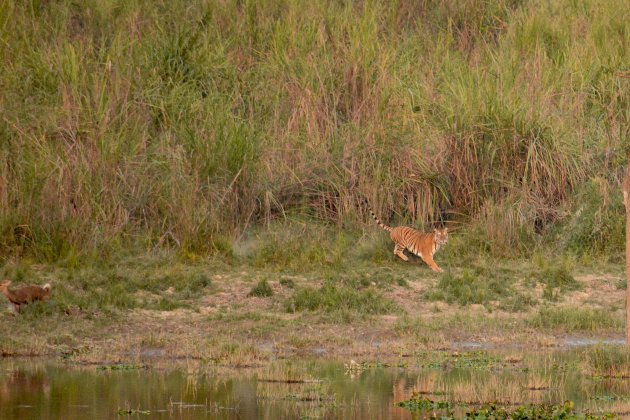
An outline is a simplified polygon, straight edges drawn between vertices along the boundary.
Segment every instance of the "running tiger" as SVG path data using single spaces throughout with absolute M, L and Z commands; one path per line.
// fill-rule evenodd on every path
M 394 254 L 403 260 L 408 262 L 408 257 L 404 254 L 404 250 L 407 249 L 414 254 L 420 257 L 433 271 L 440 272 L 444 272 L 433 259 L 433 255 L 448 241 L 448 228 L 440 229 L 436 229 L 431 233 L 424 233 L 406 226 L 390 227 L 385 225 L 381 222 L 370 208 L 370 213 L 378 225 L 390 233 L 390 237 L 395 243 Z

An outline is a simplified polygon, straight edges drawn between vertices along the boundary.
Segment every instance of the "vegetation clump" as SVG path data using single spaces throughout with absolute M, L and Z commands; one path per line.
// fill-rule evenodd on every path
M 559 329 L 563 331 L 601 331 L 608 330 L 616 331 L 622 329 L 624 325 L 623 320 L 618 314 L 612 313 L 608 310 L 593 308 L 584 308 L 562 307 L 557 308 L 551 307 L 542 307 L 532 318 L 528 320 L 528 325 L 535 328 L 550 329 Z
M 521 406 L 517 408 L 503 407 L 497 404 L 485 404 L 478 408 L 467 410 L 463 418 L 479 420 L 494 419 L 503 419 L 524 420 L 528 419 L 549 420 L 566 419 L 568 420 L 613 418 L 614 416 L 607 415 L 597 416 L 587 413 L 581 414 L 575 413 L 573 407 L 574 405 L 572 401 L 567 401 L 563 404 L 534 404 L 525 406 Z
M 291 289 L 295 288 L 295 281 L 291 279 L 287 278 L 282 278 L 279 283 L 284 287 L 290 288 Z
M 425 293 L 425 298 L 430 301 L 444 301 L 451 304 L 455 303 L 464 306 L 472 304 L 481 304 L 490 309 L 496 306 L 503 309 L 515 311 L 523 310 L 533 303 L 531 298 L 517 291 L 513 286 L 514 279 L 508 275 L 497 274 L 485 269 L 479 268 L 471 270 L 467 269 L 460 275 L 449 272 L 441 276 L 437 284 Z
M 375 315 L 391 313 L 397 311 L 398 309 L 395 303 L 383 297 L 382 295 L 371 289 L 365 290 L 358 290 L 342 285 L 338 285 L 331 282 L 328 282 L 318 289 L 310 288 L 309 287 L 296 290 L 291 298 L 287 302 L 285 306 L 289 312 L 304 311 L 315 311 L 320 310 L 327 313 L 342 312 L 347 312 L 368 315 Z
M 583 353 L 583 370 L 589 375 L 598 377 L 613 378 L 630 378 L 630 352 L 627 347 L 619 345 L 597 345 L 586 349 Z
M 250 291 L 247 296 L 250 297 L 270 297 L 275 293 L 269 284 L 266 279 L 262 279 Z
M 147 365 L 128 364 L 122 363 L 118 363 L 120 364 L 115 364 L 99 366 L 97 369 L 100 370 L 109 370 L 113 371 L 124 370 L 129 370 L 148 369 Z
M 398 406 L 406 409 L 410 411 L 424 411 L 445 410 L 449 411 L 453 409 L 453 403 L 446 401 L 435 401 L 428 398 L 419 394 L 414 392 L 409 400 L 407 400 L 397 403 Z
M 432 412 L 438 410 L 446 413 L 438 417 L 445 420 L 464 418 L 463 419 L 485 420 L 490 419 L 511 419 L 515 420 L 536 419 L 540 420 L 575 419 L 589 419 L 611 418 L 611 415 L 595 416 L 587 413 L 583 414 L 575 413 L 573 407 L 574 405 L 572 401 L 567 401 L 562 404 L 534 404 L 516 407 L 508 406 L 504 406 L 499 403 L 485 403 L 471 407 L 469 403 L 455 403 L 448 401 L 434 401 L 415 392 L 410 399 L 405 401 L 400 402 L 396 405 L 411 411 Z M 464 407 L 463 414 L 456 413 L 460 407 Z
M 538 282 L 544 286 L 542 297 L 548 301 L 557 301 L 561 300 L 561 294 L 570 291 L 579 290 L 583 288 L 582 283 L 574 278 L 572 274 L 572 261 L 568 258 L 561 258 L 551 261 L 547 261 L 543 260 L 538 262 L 540 269 L 532 278 L 533 282 Z

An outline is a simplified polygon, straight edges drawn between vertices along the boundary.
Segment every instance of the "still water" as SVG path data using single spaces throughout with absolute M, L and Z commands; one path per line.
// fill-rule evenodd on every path
M 0 360 L 0 419 L 123 419 L 128 417 L 143 419 L 279 419 L 288 418 L 407 419 L 428 417 L 431 413 L 412 413 L 397 406 L 398 402 L 409 398 L 413 390 L 430 399 L 466 402 L 498 401 L 511 404 L 546 403 L 560 403 L 568 399 L 575 402 L 576 409 L 594 412 L 615 411 L 622 414 L 630 410 L 630 387 L 627 379 L 598 379 L 584 374 L 580 369 L 579 353 L 568 351 L 554 353 L 506 354 L 480 352 L 444 353 L 437 357 L 401 359 L 396 367 L 375 363 L 350 365 L 335 361 L 278 361 L 267 367 L 231 369 L 194 362 L 150 361 L 147 366 L 118 366 L 113 369 L 100 366 L 83 366 L 51 360 L 9 358 Z

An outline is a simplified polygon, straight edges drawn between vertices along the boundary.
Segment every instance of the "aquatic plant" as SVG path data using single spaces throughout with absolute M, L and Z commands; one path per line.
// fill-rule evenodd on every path
M 601 416 L 597 416 L 586 413 L 582 414 L 574 412 L 573 408 L 574 404 L 570 400 L 558 405 L 550 404 L 533 404 L 516 407 L 506 406 L 496 403 L 486 403 L 479 406 L 471 407 L 466 403 L 454 403 L 447 401 L 435 401 L 425 397 L 415 392 L 410 399 L 405 401 L 399 402 L 397 405 L 411 411 L 431 411 L 442 410 L 446 412 L 438 418 L 445 419 L 473 419 L 478 420 L 501 419 L 526 420 L 527 419 L 550 420 L 565 419 L 591 419 L 614 418 L 613 414 L 605 414 Z M 457 407 L 465 407 L 464 414 L 455 414 L 454 412 Z

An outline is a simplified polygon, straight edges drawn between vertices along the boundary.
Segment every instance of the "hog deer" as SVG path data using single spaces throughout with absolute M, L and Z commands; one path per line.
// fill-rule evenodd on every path
M 22 286 L 13 290 L 9 290 L 9 285 L 11 285 L 12 281 L 8 279 L 0 282 L 0 293 L 4 294 L 7 298 L 14 306 L 19 314 L 21 305 L 27 304 L 38 300 L 45 301 L 49 299 L 51 292 L 51 288 L 50 284 L 46 284 L 43 286 L 36 286 L 32 285 Z

